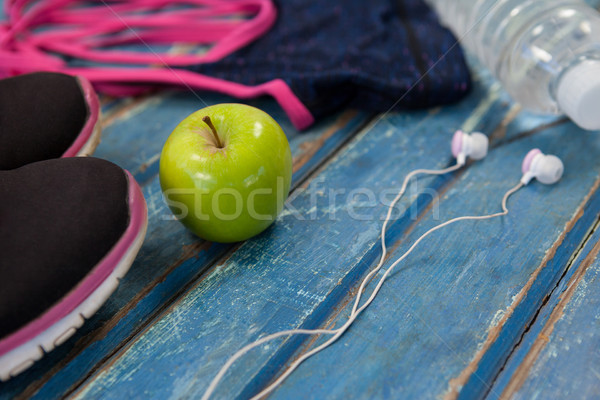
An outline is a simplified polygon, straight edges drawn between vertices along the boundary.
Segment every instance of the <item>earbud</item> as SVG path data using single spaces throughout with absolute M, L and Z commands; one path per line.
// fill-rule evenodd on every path
M 401 189 L 389 206 L 387 215 L 381 230 L 381 251 L 379 263 L 365 276 L 357 292 L 352 310 L 345 324 L 335 329 L 295 329 L 282 331 L 263 336 L 258 340 L 243 347 L 229 358 L 210 383 L 202 398 L 204 400 L 209 399 L 220 381 L 235 361 L 252 349 L 277 338 L 293 335 L 333 335 L 322 344 L 303 354 L 291 364 L 279 378 L 261 391 L 253 398 L 262 398 L 270 393 L 277 387 L 304 361 L 333 344 L 343 333 L 347 331 L 358 317 L 373 301 L 378 294 L 383 284 L 400 262 L 404 260 L 422 240 L 432 233 L 446 226 L 465 220 L 478 221 L 502 217 L 509 214 L 508 201 L 511 196 L 528 184 L 531 179 L 536 178 L 544 184 L 551 184 L 556 182 L 562 177 L 563 165 L 560 159 L 552 155 L 545 155 L 538 149 L 531 150 L 523 162 L 523 178 L 519 183 L 505 193 L 502 199 L 502 211 L 486 215 L 472 216 L 459 216 L 434 226 L 420 236 L 406 252 L 387 267 L 372 292 L 368 300 L 361 302 L 362 293 L 372 278 L 377 275 L 387 260 L 388 251 L 385 242 L 385 233 L 397 203 L 405 193 L 409 180 L 420 174 L 435 175 L 443 175 L 458 170 L 466 161 L 467 156 L 477 160 L 484 158 L 487 154 L 488 148 L 488 138 L 481 133 L 467 134 L 458 130 L 454 135 L 452 142 L 452 153 L 457 159 L 457 164 L 440 170 L 417 169 L 406 175 Z
M 523 176 L 521 181 L 525 186 L 534 178 L 540 182 L 549 185 L 558 182 L 562 177 L 564 170 L 564 166 L 561 160 L 557 157 L 553 155 L 545 155 L 538 149 L 532 149 L 526 156 L 523 162 L 522 167 Z
M 483 159 L 487 154 L 489 141 L 487 136 L 479 132 L 475 132 L 468 134 L 458 129 L 454 135 L 452 142 L 452 152 L 459 165 L 465 165 L 467 157 L 477 160 Z

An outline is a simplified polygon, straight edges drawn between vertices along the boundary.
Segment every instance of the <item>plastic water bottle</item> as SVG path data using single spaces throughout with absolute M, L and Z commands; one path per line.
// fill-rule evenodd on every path
M 600 129 L 600 13 L 579 0 L 426 0 L 438 13 L 443 23 L 453 31 L 464 47 L 475 54 L 496 76 L 510 95 L 526 109 L 547 114 L 565 113 L 582 128 L 592 130 Z

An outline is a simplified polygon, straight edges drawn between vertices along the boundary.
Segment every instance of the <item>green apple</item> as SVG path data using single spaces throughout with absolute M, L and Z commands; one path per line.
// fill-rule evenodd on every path
M 197 111 L 186 118 L 175 128 L 163 148 L 160 161 L 160 184 L 166 201 L 175 216 L 189 229 L 201 238 L 218 242 L 235 242 L 245 240 L 265 230 L 276 218 L 281 211 L 290 189 L 292 170 L 292 159 L 289 144 L 283 131 L 276 121 L 263 111 L 247 105 L 237 104 L 217 104 Z

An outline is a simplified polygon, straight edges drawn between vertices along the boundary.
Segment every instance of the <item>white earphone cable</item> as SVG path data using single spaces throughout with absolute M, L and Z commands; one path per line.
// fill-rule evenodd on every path
M 335 335 L 327 341 L 314 349 L 304 354 L 291 365 L 289 369 L 270 385 L 251 399 L 257 400 L 268 394 L 278 386 L 303 362 L 310 357 L 333 344 L 352 324 L 357 317 L 372 303 L 382 286 L 384 282 L 397 265 L 409 255 L 420 242 L 432 233 L 444 227 L 460 221 L 469 220 L 484 220 L 506 215 L 508 214 L 507 202 L 509 197 L 525 185 L 520 183 L 505 193 L 502 202 L 503 212 L 482 216 L 468 216 L 458 217 L 445 222 L 432 228 L 418 238 L 412 246 L 399 258 L 391 265 L 379 281 L 376 287 L 371 295 L 364 305 L 351 314 L 347 322 L 341 327 L 335 330 Z
M 399 192 L 390 205 L 381 230 L 381 237 L 382 253 L 378 264 L 363 280 L 358 293 L 352 312 L 354 314 L 360 301 L 361 294 L 372 276 L 380 270 L 385 260 L 387 253 L 387 248 L 385 242 L 385 233 L 392 214 L 393 210 L 406 191 L 410 180 L 415 176 L 419 174 L 438 175 L 443 175 L 458 170 L 463 164 L 456 164 L 452 166 L 441 170 L 418 169 L 411 172 L 404 179 L 403 184 Z M 256 341 L 245 346 L 229 358 L 213 379 L 204 394 L 201 400 L 207 400 L 212 394 L 220 381 L 233 363 L 250 350 L 267 342 L 283 336 L 299 334 L 313 335 L 320 334 L 336 334 L 343 326 L 339 328 L 331 330 L 319 329 L 295 329 L 278 332 L 264 337 Z
M 403 184 L 399 192 L 390 205 L 388 211 L 386 218 L 382 226 L 381 235 L 381 243 L 382 253 L 378 264 L 363 280 L 360 287 L 352 311 L 352 315 L 356 312 L 363 292 L 366 285 L 370 280 L 383 266 L 387 253 L 387 247 L 385 242 L 387 226 L 390 220 L 393 210 L 398 202 L 404 194 L 408 186 L 408 182 L 415 176 L 419 174 L 436 175 L 442 175 L 459 170 L 464 164 L 456 164 L 445 169 L 439 170 L 418 169 L 411 172 L 405 177 Z
M 459 163 L 445 169 L 437 170 L 418 169 L 411 172 L 405 177 L 403 184 L 398 194 L 389 206 L 386 218 L 382 226 L 381 237 L 382 253 L 378 264 L 363 280 L 359 289 L 352 311 L 348 320 L 345 324 L 338 328 L 330 330 L 326 329 L 295 329 L 278 332 L 264 337 L 245 346 L 229 358 L 213 379 L 201 399 L 208 400 L 220 381 L 233 363 L 250 350 L 267 342 L 283 336 L 302 334 L 308 335 L 327 334 L 335 335 L 318 347 L 304 354 L 291 365 L 289 369 L 270 385 L 251 399 L 258 399 L 270 393 L 286 379 L 302 362 L 334 343 L 352 324 L 360 314 L 372 303 L 388 276 L 399 263 L 407 257 L 422 240 L 435 231 L 456 222 L 466 220 L 484 220 L 508 214 L 507 203 L 509 197 L 524 185 L 520 183 L 505 194 L 502 201 L 502 212 L 484 216 L 465 216 L 455 218 L 432 228 L 418 238 L 406 252 L 391 265 L 379 281 L 373 292 L 364 305 L 358 308 L 363 291 L 370 280 L 383 266 L 387 252 L 385 241 L 385 233 L 394 208 L 406 191 L 410 179 L 419 174 L 443 175 L 457 170 L 463 165 Z

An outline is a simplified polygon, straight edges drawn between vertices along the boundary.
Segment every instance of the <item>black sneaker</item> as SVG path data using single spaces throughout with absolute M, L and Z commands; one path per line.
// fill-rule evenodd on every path
M 90 83 L 85 78 L 56 73 L 40 72 L 0 80 L 0 170 L 7 170 L 17 168 L 33 162 L 56 158 L 88 155 L 92 154 L 100 140 L 100 126 L 99 121 L 100 109 L 98 99 Z
M 101 159 L 77 157 L 42 161 L 0 173 L 0 380 L 6 380 L 26 369 L 46 353 L 65 341 L 100 307 L 114 290 L 132 263 L 144 239 L 147 223 L 146 203 L 139 187 L 131 175 L 116 165 Z

